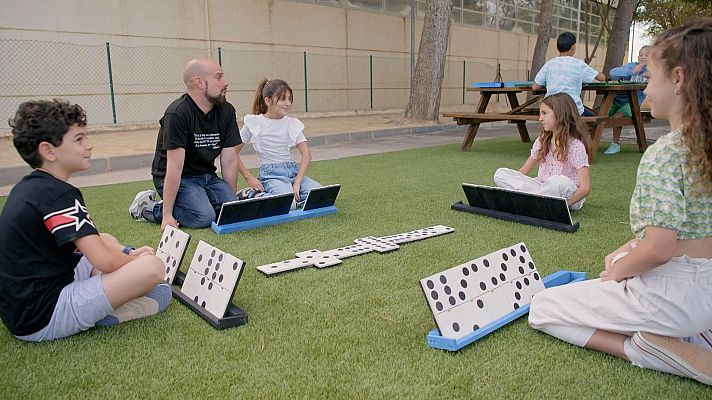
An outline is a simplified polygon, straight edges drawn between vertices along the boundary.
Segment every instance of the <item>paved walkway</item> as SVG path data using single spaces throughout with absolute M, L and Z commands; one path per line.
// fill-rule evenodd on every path
M 423 122 L 404 124 L 398 122 L 399 113 L 343 116 L 330 116 L 301 119 L 305 124 L 305 131 L 315 161 L 402 150 L 406 149 L 458 143 L 462 141 L 466 127 L 456 125 L 447 118 L 442 119 L 441 124 Z M 92 132 L 90 139 L 94 147 L 92 154 L 92 165 L 90 169 L 72 178 L 70 182 L 79 187 L 111 184 L 145 180 L 150 180 L 150 165 L 154 152 L 157 128 L 126 131 Z M 7 195 L 15 183 L 31 170 L 17 154 L 10 138 L 4 136 L 0 141 L 0 196 Z M 477 140 L 506 135 L 516 135 L 516 126 L 503 122 L 481 126 L 477 136 Z M 647 138 L 653 140 L 667 132 L 667 125 L 659 120 L 646 125 Z M 243 151 L 242 158 L 248 168 L 257 168 L 259 163 L 251 149 L 246 147 Z M 634 135 L 624 135 L 624 141 L 635 142 Z M 530 133 L 538 131 L 538 123 L 531 123 Z M 610 129 L 604 135 L 604 140 L 610 140 Z

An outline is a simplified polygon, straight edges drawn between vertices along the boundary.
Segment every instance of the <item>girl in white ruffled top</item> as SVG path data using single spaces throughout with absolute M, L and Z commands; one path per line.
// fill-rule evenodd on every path
M 258 85 L 253 103 L 252 114 L 244 115 L 244 125 L 240 132 L 243 143 L 252 143 L 260 163 L 259 175 L 256 179 L 249 174 L 243 174 L 246 178 L 248 187 L 238 192 L 238 198 L 247 198 L 294 192 L 293 208 L 302 207 L 309 191 L 322 185 L 305 175 L 312 157 L 303 133 L 304 125 L 299 119 L 287 116 L 293 101 L 293 92 L 289 85 L 281 79 L 263 80 Z M 296 146 L 302 156 L 298 165 L 291 157 L 290 149 Z M 238 145 L 239 151 L 245 145 Z

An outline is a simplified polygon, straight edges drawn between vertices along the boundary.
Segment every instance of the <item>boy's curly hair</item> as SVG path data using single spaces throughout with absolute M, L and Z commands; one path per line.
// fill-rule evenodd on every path
M 55 146 L 61 145 L 63 137 L 72 125 L 87 126 L 86 114 L 81 106 L 57 99 L 51 101 L 41 100 L 24 102 L 19 107 L 14 117 L 8 121 L 13 133 L 13 144 L 22 158 L 33 168 L 38 168 L 43 164 L 38 152 L 39 143 L 48 142 Z

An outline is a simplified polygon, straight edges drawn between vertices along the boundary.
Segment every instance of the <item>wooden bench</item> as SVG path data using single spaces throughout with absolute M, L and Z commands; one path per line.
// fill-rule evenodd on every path
M 522 142 L 530 142 L 531 140 L 525 125 L 527 121 L 539 121 L 539 116 L 530 110 L 517 110 L 524 113 L 511 114 L 507 113 L 499 113 L 495 114 L 467 112 L 454 112 L 444 113 L 442 117 L 449 117 L 454 119 L 458 125 L 469 125 L 466 138 L 461 147 L 462 151 L 468 151 L 474 139 L 481 122 L 507 121 L 517 124 L 518 129 Z M 629 125 L 633 125 L 633 121 L 631 117 L 620 117 L 582 116 L 582 120 L 588 125 L 594 144 L 596 150 L 603 128 L 611 127 L 620 129 L 624 126 Z M 641 112 L 644 121 L 650 121 L 651 117 L 650 112 Z M 642 138 L 638 136 L 638 144 L 645 143 L 645 136 L 642 132 Z

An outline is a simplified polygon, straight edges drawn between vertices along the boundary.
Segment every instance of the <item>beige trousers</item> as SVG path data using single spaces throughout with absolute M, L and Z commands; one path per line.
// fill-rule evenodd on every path
M 673 337 L 689 337 L 712 328 L 712 260 L 682 256 L 673 258 L 666 264 L 638 276 L 618 282 L 596 279 L 547 289 L 537 294 L 532 300 L 529 316 L 529 324 L 536 329 L 578 346 L 584 346 L 597 329 L 621 333 L 629 336 L 638 331 Z
M 497 186 L 502 188 L 515 190 L 528 193 L 559 197 L 570 199 L 578 187 L 570 178 L 562 175 L 555 175 L 543 182 L 523 174 L 519 171 L 507 168 L 498 168 L 494 176 L 494 181 Z M 580 210 L 586 198 L 568 207 L 572 210 Z

